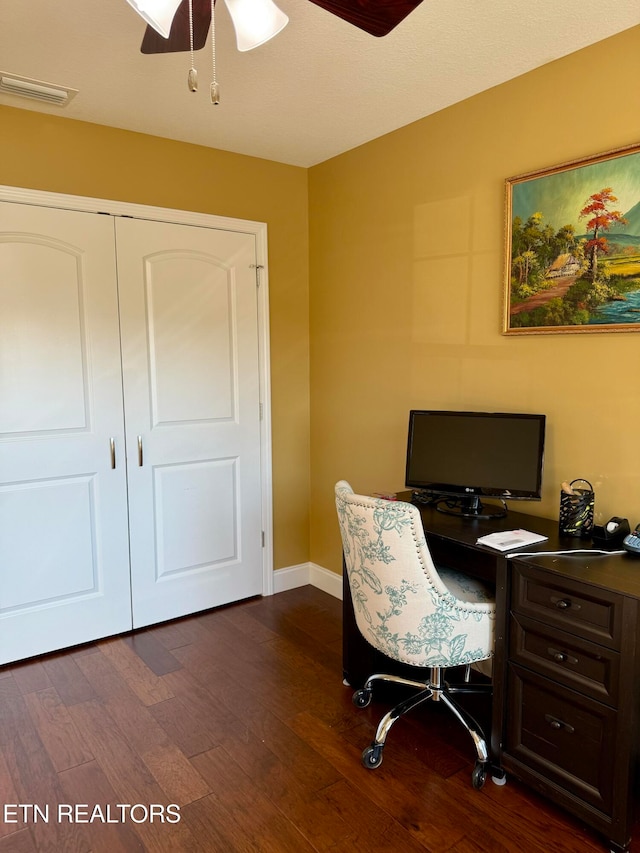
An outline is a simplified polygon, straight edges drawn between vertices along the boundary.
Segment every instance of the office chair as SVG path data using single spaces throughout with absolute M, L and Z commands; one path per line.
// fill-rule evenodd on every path
M 354 705 L 363 709 L 371 703 L 373 682 L 380 681 L 410 686 L 419 691 L 387 713 L 379 723 L 374 740 L 362 753 L 362 763 L 369 769 L 381 765 L 386 739 L 390 729 L 401 716 L 427 700 L 442 702 L 468 730 L 476 749 L 477 758 L 472 775 L 472 785 L 479 790 L 484 784 L 490 765 L 486 740 L 478 723 L 452 696 L 458 693 L 491 693 L 491 684 L 474 684 L 469 681 L 469 668 L 472 663 L 489 660 L 493 656 L 495 607 L 491 591 L 481 582 L 447 568 L 435 567 L 426 542 L 420 514 L 416 507 L 406 502 L 383 500 L 355 494 L 347 481 L 339 481 L 334 489 L 345 560 L 357 627 L 367 642 L 394 661 L 429 669 L 429 679 L 418 681 L 381 673 L 372 674 L 353 696 Z M 464 684 L 451 685 L 444 680 L 445 668 L 465 666 Z M 504 775 L 497 769 L 493 780 L 501 784 Z

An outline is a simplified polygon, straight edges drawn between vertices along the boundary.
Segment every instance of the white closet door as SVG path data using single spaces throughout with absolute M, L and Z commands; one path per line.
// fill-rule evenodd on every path
M 132 589 L 134 628 L 262 593 L 262 568 L 258 332 L 255 236 L 236 232 L 123 218 L 116 223 L 121 320 L 129 491 Z
M 130 629 L 131 621 L 123 418 L 113 224 L 110 217 L 0 202 L 0 664 Z M 116 461 L 112 469 L 111 441 Z

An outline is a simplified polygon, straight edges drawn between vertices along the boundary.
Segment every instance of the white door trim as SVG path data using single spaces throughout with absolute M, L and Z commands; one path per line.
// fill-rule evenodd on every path
M 264 537 L 263 560 L 263 595 L 272 595 L 274 590 L 273 565 L 272 457 L 271 450 L 270 363 L 268 276 L 267 227 L 264 222 L 251 221 L 175 209 L 150 206 L 126 202 L 71 195 L 0 185 L 0 200 L 10 202 L 32 205 L 122 216 L 241 232 L 254 235 L 256 243 L 257 273 L 259 277 L 258 298 L 258 330 L 260 394 L 262 407 L 260 450 L 261 454 L 262 512 Z

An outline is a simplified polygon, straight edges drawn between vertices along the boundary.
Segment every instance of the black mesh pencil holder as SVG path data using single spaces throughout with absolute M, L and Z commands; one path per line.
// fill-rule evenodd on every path
M 561 534 L 576 537 L 586 538 L 591 536 L 594 518 L 595 495 L 591 483 L 583 479 L 579 478 L 569 484 L 572 494 L 567 493 L 564 489 L 561 490 L 560 497 L 559 530 Z M 588 488 L 575 488 L 576 483 L 585 483 Z

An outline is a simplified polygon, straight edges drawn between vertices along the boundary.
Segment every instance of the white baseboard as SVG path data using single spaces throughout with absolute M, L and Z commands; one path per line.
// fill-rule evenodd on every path
M 274 575 L 273 592 L 277 593 L 292 589 L 309 584 L 309 562 L 301 564 L 274 570 Z
M 274 593 L 281 592 L 310 584 L 341 600 L 342 596 L 342 576 L 311 562 L 275 570 L 273 589 Z
M 342 600 L 343 596 L 343 580 L 342 576 L 313 563 L 309 563 L 309 583 L 338 599 Z

